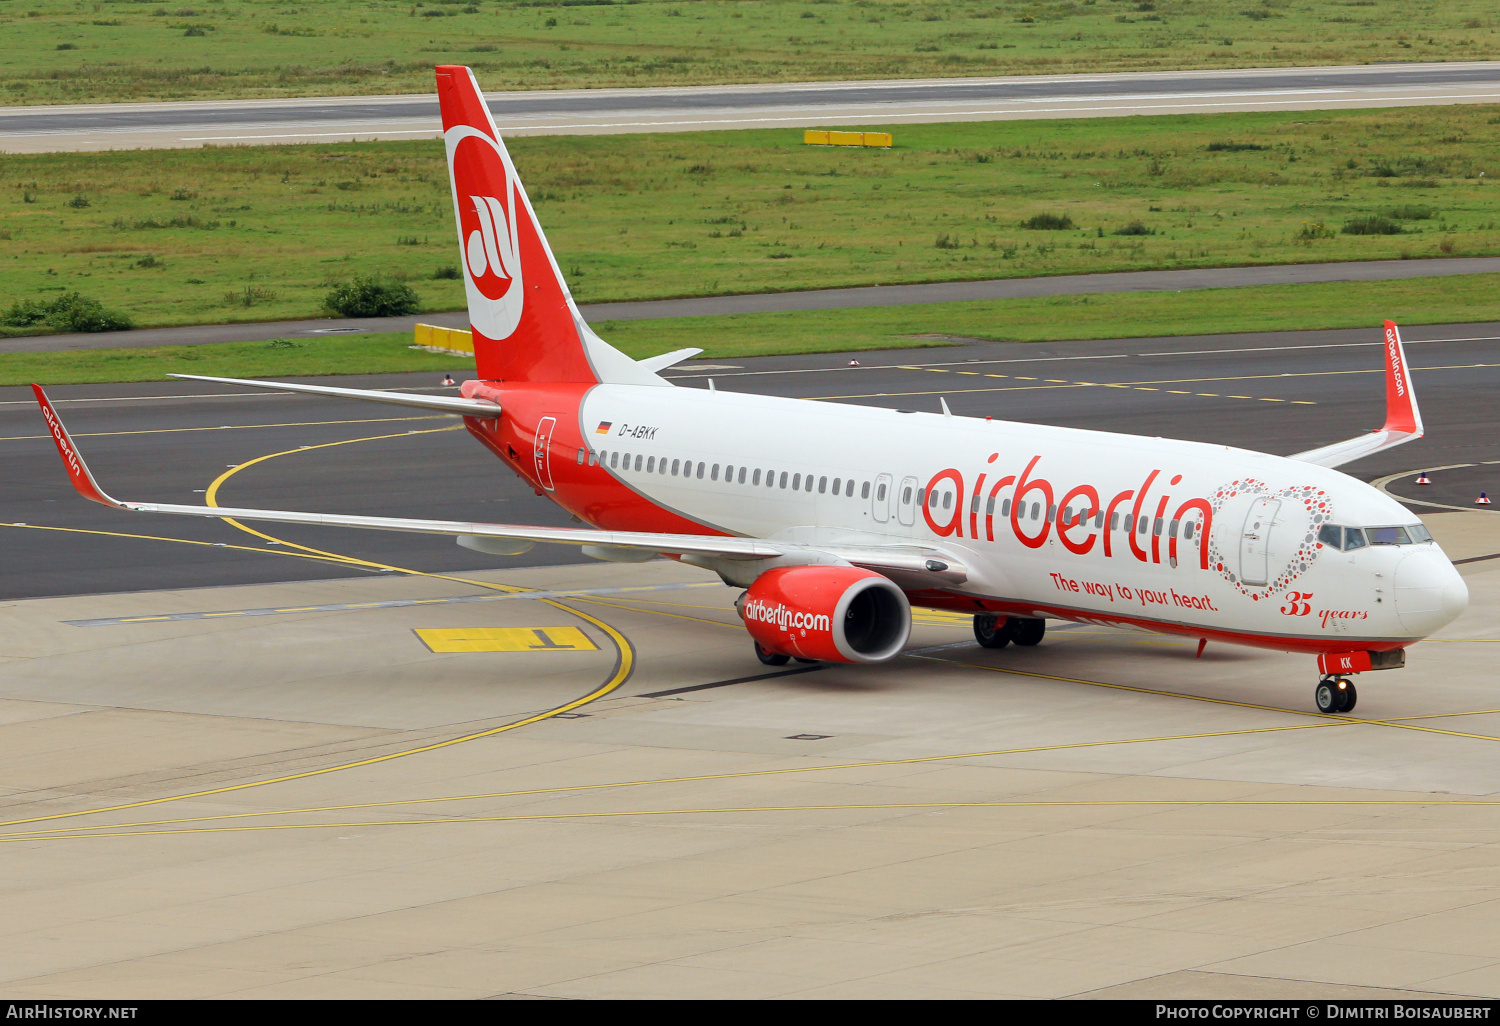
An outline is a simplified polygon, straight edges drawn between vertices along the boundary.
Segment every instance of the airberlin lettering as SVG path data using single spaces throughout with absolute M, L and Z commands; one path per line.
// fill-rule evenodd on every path
M 63 454 L 71 473 L 75 476 L 81 474 L 81 467 L 76 455 L 68 441 L 60 423 L 50 408 L 43 406 L 43 412 L 47 423 L 56 443 Z
M 1385 339 L 1388 352 L 1388 360 L 1392 373 L 1392 378 L 1398 398 L 1404 397 L 1406 392 L 1402 371 L 1403 367 L 1400 355 L 1398 336 L 1395 326 L 1388 326 L 1385 331 Z
M 780 603 L 770 603 L 759 599 L 749 601 L 745 604 L 744 615 L 746 622 L 755 621 L 775 625 L 784 631 L 792 628 L 831 631 L 831 619 L 829 615 L 808 613 L 791 609 Z
M 1097 488 L 1087 483 L 1061 489 L 1037 472 L 1041 456 L 1033 456 L 1018 475 L 1010 474 L 990 480 L 989 470 L 978 474 L 969 492 L 962 472 L 955 468 L 941 470 L 931 478 L 923 495 L 944 494 L 940 512 L 934 501 L 922 502 L 923 516 L 928 527 L 939 537 L 963 537 L 966 509 L 969 536 L 979 540 L 982 520 L 983 539 L 994 542 L 997 511 L 1020 543 L 1032 549 L 1044 547 L 1055 525 L 1057 540 L 1071 553 L 1084 556 L 1098 547 L 1104 557 L 1113 558 L 1120 549 L 1119 540 L 1122 533 L 1130 553 L 1140 562 L 1161 563 L 1165 557 L 1174 567 L 1179 556 L 1179 540 L 1187 550 L 1197 549 L 1199 568 L 1208 569 L 1208 540 L 1212 527 L 1213 510 L 1207 498 L 1193 497 L 1175 503 L 1169 491 L 1155 487 L 1163 471 L 1154 468 L 1137 487 L 1119 491 L 1105 502 Z M 1168 488 L 1181 484 L 1183 475 L 1171 476 Z M 949 487 L 957 494 L 950 508 L 946 499 Z M 934 514 L 946 515 L 951 507 L 952 515 L 940 522 Z M 994 463 L 999 455 L 994 453 L 987 462 Z M 1189 522 L 1194 534 L 1186 537 Z

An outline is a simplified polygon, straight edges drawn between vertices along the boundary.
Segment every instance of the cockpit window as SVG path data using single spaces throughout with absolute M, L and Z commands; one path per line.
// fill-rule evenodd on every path
M 1397 546 L 1432 542 L 1432 536 L 1425 527 L 1419 524 L 1404 526 L 1357 528 L 1324 523 L 1319 529 L 1318 541 L 1328 547 L 1348 551 L 1368 546 Z

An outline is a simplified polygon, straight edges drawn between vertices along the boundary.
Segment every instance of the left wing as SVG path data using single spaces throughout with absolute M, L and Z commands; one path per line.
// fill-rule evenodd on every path
M 790 556 L 792 562 L 826 562 L 829 557 L 880 571 L 893 570 L 935 575 L 947 581 L 962 581 L 967 573 L 961 562 L 945 553 L 908 545 L 897 548 L 820 546 L 728 536 L 613 531 L 321 513 L 124 501 L 113 498 L 98 485 L 41 386 L 31 385 L 74 488 L 87 499 L 120 510 L 287 523 L 310 524 L 470 538 L 489 538 L 566 544 L 679 556 L 761 560 Z
M 459 415 L 498 419 L 502 412 L 500 406 L 488 400 L 446 396 L 430 396 L 380 390 L 356 389 L 332 386 L 310 385 L 251 379 L 242 379 L 184 374 L 169 374 L 175 378 L 252 387 L 282 392 L 289 392 L 368 400 L 409 407 L 435 410 Z M 43 402 L 44 412 L 47 407 L 43 395 L 38 391 L 39 400 Z
M 1372 454 L 1423 437 L 1424 430 L 1397 325 L 1388 319 L 1384 324 L 1384 344 L 1386 368 L 1387 417 L 1384 426 L 1368 434 L 1316 449 L 1296 454 L 1289 458 L 1331 468 L 1337 467 Z

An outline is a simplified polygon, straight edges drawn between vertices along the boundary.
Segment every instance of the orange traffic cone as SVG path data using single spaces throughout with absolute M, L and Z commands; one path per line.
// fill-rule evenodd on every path
M 1430 479 L 1425 471 L 1422 471 L 1418 476 L 1415 482 L 1416 485 L 1430 485 L 1431 483 Z
M 1489 500 L 1486 493 L 1482 492 L 1476 501 L 1476 504 L 1483 505 L 1491 504 L 1491 500 Z
M 849 367 L 856 367 L 860 366 L 859 361 L 855 360 L 850 360 L 848 364 Z
M 442 386 L 452 386 L 455 384 L 454 380 L 450 374 L 445 374 L 445 375 L 441 383 Z

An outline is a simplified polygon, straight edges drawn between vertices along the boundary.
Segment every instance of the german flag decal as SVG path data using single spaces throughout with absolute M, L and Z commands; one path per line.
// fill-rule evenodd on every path
M 596 434 L 607 434 L 612 426 L 612 422 L 606 421 L 601 421 L 596 430 Z

